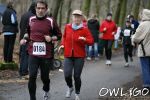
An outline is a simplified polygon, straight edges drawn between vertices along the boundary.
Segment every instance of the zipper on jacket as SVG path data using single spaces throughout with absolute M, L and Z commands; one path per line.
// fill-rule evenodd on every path
M 72 47 L 71 54 L 71 58 L 74 54 L 73 55 L 74 50 L 73 45 L 74 45 L 73 41 L 73 37 L 74 31 L 72 34 L 72 40 L 71 38 L 72 42 Z

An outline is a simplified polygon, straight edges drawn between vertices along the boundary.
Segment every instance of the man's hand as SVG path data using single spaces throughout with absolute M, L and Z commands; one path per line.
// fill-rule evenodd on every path
M 78 36 L 80 37 L 77 39 L 81 40 L 86 41 L 86 38 L 82 36 Z
M 27 40 L 26 39 L 21 39 L 20 44 L 21 45 L 22 45 L 26 44 Z
M 51 42 L 52 40 L 53 39 L 49 36 L 47 35 L 43 36 L 45 37 L 46 42 Z

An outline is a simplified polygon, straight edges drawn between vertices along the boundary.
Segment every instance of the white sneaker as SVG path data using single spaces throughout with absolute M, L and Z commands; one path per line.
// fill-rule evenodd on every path
M 112 64 L 110 60 L 108 60 L 108 64 L 111 65 Z
M 87 60 L 90 60 L 88 61 L 92 60 L 91 57 L 87 57 Z
M 66 93 L 66 98 L 70 98 L 73 91 L 73 88 L 69 88 L 69 86 Z
M 105 64 L 108 65 L 109 61 L 107 59 Z
M 125 67 L 128 67 L 129 65 L 129 63 L 125 63 Z
M 75 100 L 80 100 L 79 95 L 77 94 L 75 94 Z
M 45 99 L 43 100 L 48 100 L 49 98 L 49 92 L 44 92 L 43 98 Z

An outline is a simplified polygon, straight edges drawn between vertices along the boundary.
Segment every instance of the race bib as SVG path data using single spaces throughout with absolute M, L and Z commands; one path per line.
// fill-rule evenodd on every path
M 130 36 L 130 30 L 126 29 L 124 31 L 124 36 Z
M 45 42 L 34 42 L 33 45 L 33 55 L 46 55 L 46 46 Z
M 131 26 L 134 30 L 134 24 L 131 24 Z

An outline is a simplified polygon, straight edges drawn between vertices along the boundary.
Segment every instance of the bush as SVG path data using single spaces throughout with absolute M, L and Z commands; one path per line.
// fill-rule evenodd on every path
M 11 63 L 5 63 L 1 62 L 0 65 L 0 70 L 7 70 L 5 69 L 17 70 L 18 68 L 18 64 L 13 62 Z

